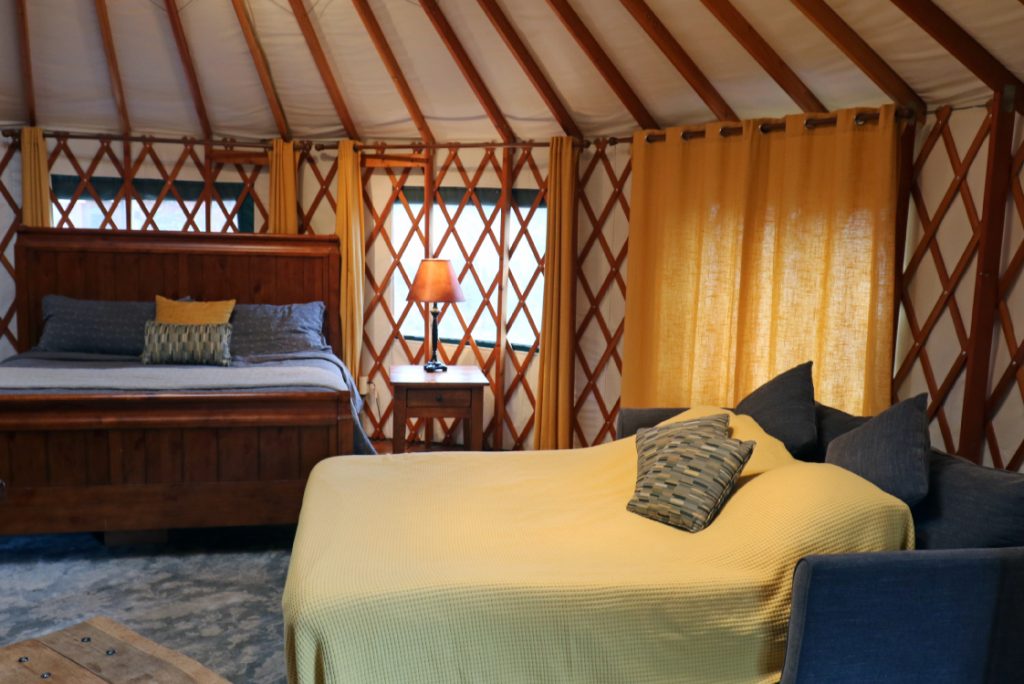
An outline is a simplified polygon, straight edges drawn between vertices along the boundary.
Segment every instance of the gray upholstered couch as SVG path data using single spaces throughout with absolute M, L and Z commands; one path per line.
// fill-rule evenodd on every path
M 792 606 L 783 683 L 905 682 L 1014 684 L 1024 682 L 1024 475 L 991 470 L 935 450 L 930 456 L 929 495 L 913 508 L 918 551 L 805 557 L 794 572 Z M 822 405 L 817 406 L 818 460 L 823 460 L 831 440 L 867 420 Z M 681 408 L 623 409 L 619 415 L 618 435 L 623 438 L 681 412 Z

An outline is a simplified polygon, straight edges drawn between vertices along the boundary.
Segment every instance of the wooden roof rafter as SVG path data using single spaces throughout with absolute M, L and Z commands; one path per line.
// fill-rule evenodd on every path
M 964 29 L 930 0 L 892 0 L 892 2 L 980 80 L 995 92 L 1000 93 L 1008 86 L 1013 87 L 1015 93 L 1013 105 L 1017 112 L 1024 114 L 1024 83 L 1011 72 Z
M 260 81 L 263 88 L 280 136 L 285 139 L 290 139 L 290 130 L 281 104 L 272 81 L 268 63 L 256 37 L 252 22 L 245 4 L 245 0 L 232 0 L 232 4 L 238 19 L 239 25 L 253 60 Z
M 189 87 L 196 113 L 205 139 L 210 140 L 212 136 L 212 129 L 200 87 L 195 67 L 184 30 L 176 0 L 165 0 L 165 4 L 172 31 Z
M 583 134 L 532 54 L 499 5 L 496 0 L 477 0 L 480 6 L 518 63 L 566 134 L 574 138 L 583 139 Z
M 435 144 L 435 138 L 422 111 L 419 106 L 391 48 L 367 0 L 351 0 L 363 23 L 411 118 L 424 142 L 428 144 Z
M 98 21 L 111 84 L 112 92 L 117 110 L 122 134 L 127 136 L 132 132 L 118 63 L 109 18 L 109 13 L 106 0 L 95 0 L 95 6 Z
M 559 18 L 563 25 L 587 56 L 615 94 L 641 127 L 647 129 L 656 129 L 661 128 L 656 120 L 643 104 L 635 92 L 567 0 L 547 0 L 548 4 Z
M 829 111 L 800 78 L 736 8 L 729 0 L 701 0 L 704 5 L 801 109 L 806 112 L 824 112 Z
M 648 35 L 716 117 L 721 120 L 735 121 L 740 119 L 714 86 L 644 0 L 620 0 L 623 6 L 629 11 L 640 26 L 646 31 Z
M 35 126 L 37 118 L 34 87 L 31 63 L 31 57 L 28 28 L 27 0 L 17 0 L 16 9 L 18 23 L 19 45 L 22 81 L 28 119 L 30 126 Z
M 471 88 L 484 110 L 504 142 L 509 142 L 515 139 L 515 135 L 500 108 L 487 87 L 439 6 L 435 0 L 420 0 L 420 4 Z
M 923 100 L 858 34 L 823 0 L 790 0 L 813 23 L 888 96 L 901 106 L 914 110 L 918 117 L 922 117 L 926 111 L 926 106 Z
M 289 0 L 290 7 L 303 35 L 315 64 L 337 114 L 349 138 L 359 139 L 358 130 L 342 95 L 329 61 L 313 26 L 303 0 Z

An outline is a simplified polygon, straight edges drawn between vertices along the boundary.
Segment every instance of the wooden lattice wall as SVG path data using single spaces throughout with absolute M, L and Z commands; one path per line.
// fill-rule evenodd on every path
M 933 444 L 951 453 L 960 449 L 970 331 L 978 265 L 978 250 L 982 227 L 982 209 L 993 112 L 987 107 L 956 111 L 945 107 L 929 117 L 917 138 L 901 297 L 901 333 L 897 345 L 894 391 L 900 399 L 927 391 Z M 1024 150 L 1019 133 L 1014 140 L 1014 162 L 1010 196 L 1007 200 L 993 352 L 985 403 L 985 440 L 982 460 L 992 466 L 1019 470 L 1024 462 L 1024 377 L 1019 366 L 1024 357 L 1024 290 L 1021 274 L 1024 263 L 1024 193 L 1020 182 Z
M 398 333 L 406 318 L 425 320 L 419 305 L 396 302 L 391 287 L 400 280 L 408 285 L 422 256 L 439 255 L 455 260 L 464 285 L 483 294 L 479 307 L 447 307 L 441 316 L 457 318 L 459 328 L 470 333 L 486 324 L 498 329 L 498 345 L 479 344 L 469 335 L 461 344 L 445 345 L 441 355 L 451 363 L 479 363 L 491 380 L 486 419 L 487 444 L 512 449 L 531 446 L 537 365 L 536 346 L 515 348 L 501 333 L 520 320 L 539 338 L 540 312 L 527 301 L 542 288 L 543 247 L 528 227 L 545 198 L 546 149 L 465 148 L 436 151 L 428 179 L 423 167 L 374 166 L 363 171 L 367 211 L 367 253 L 364 355 L 360 374 L 374 384 L 366 415 L 371 433 L 378 438 L 390 437 L 391 410 L 386 368 L 391 364 L 421 362 L 426 352 L 423 342 Z M 984 108 L 960 111 L 940 110 L 918 131 L 901 300 L 901 328 L 893 390 L 901 397 L 928 391 L 935 445 L 956 452 L 960 435 L 964 382 L 991 114 Z M 60 228 L 75 228 L 74 204 L 85 196 L 99 202 L 105 227 L 157 228 L 157 210 L 163 202 L 182 206 L 183 224 L 159 227 L 175 230 L 237 230 L 240 203 L 228 207 L 217 195 L 213 182 L 240 183 L 243 197 L 251 197 L 257 232 L 266 228 L 266 168 L 260 165 L 214 162 L 204 147 L 192 141 L 147 143 L 61 137 L 50 142 L 52 172 L 83 177 L 70 200 L 57 201 Z M 614 439 L 619 403 L 631 169 L 628 145 L 601 141 L 583 151 L 579 173 L 575 443 L 585 445 Z M 997 467 L 1020 469 L 1024 461 L 1024 373 L 1020 368 L 1024 355 L 1024 226 L 1024 150 L 1018 124 L 998 289 L 999 301 L 987 397 L 984 460 Z M 16 146 L 4 139 L 0 153 L 0 358 L 13 352 L 15 341 L 13 230 L 19 220 L 20 160 Z M 305 149 L 300 158 L 301 229 L 329 232 L 333 228 L 337 167 L 332 154 Z M 157 197 L 143 204 L 128 183 L 113 200 L 103 200 L 88 179 L 113 176 L 158 179 L 165 183 Z M 209 201 L 189 203 L 176 192 L 172 180 L 208 181 Z M 413 426 L 419 438 L 458 439 L 459 425 L 421 423 Z M 404 212 L 413 229 L 399 241 L 391 240 L 391 213 Z M 410 191 L 432 186 L 433 221 Z M 510 200 L 512 188 L 536 189 L 531 207 Z M 472 215 L 483 228 L 470 234 L 460 228 L 460 217 Z M 481 189 L 504 189 L 498 204 L 481 202 Z M 484 252 L 501 266 L 494 272 L 481 272 Z M 456 200 L 441 188 L 465 188 Z

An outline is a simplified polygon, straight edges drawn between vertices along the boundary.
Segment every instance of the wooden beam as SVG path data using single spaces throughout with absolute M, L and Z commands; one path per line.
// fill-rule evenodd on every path
M 565 133 L 570 136 L 581 139 L 583 135 L 581 131 L 522 39 L 504 13 L 496 0 L 478 0 L 480 6 L 522 69 Z
M 31 64 L 30 47 L 28 28 L 27 0 L 19 0 L 16 4 L 16 12 L 18 16 L 18 26 L 22 81 L 29 125 L 36 126 L 37 117 L 34 88 Z
M 434 144 L 435 138 L 422 111 L 419 106 L 388 42 L 367 0 L 352 0 L 353 4 L 359 15 L 375 47 L 423 141 L 429 144 Z
M 212 131 L 205 104 L 199 84 L 197 75 L 184 30 L 176 0 L 164 0 L 179 55 L 186 77 L 197 116 L 205 139 L 210 140 L 212 136 Z
M 721 120 L 737 121 L 739 118 L 713 85 L 644 0 L 619 0 L 677 70 L 690 85 L 715 116 Z
M 113 40 L 109 19 L 109 14 L 106 0 L 95 0 L 95 6 L 101 34 L 113 95 L 118 113 L 122 135 L 130 135 L 131 129 L 125 97 Z
M 318 71 L 337 114 L 346 131 L 349 138 L 358 139 L 359 135 L 353 119 L 342 96 L 335 76 L 308 14 L 303 0 L 289 0 L 290 6 L 306 42 Z
M 801 109 L 806 112 L 824 112 L 828 110 L 773 48 L 764 39 L 735 7 L 729 0 L 701 0 L 705 6 Z
M 565 27 L 599 72 L 622 103 L 641 127 L 647 129 L 656 129 L 661 127 L 642 103 L 634 91 L 572 7 L 567 0 L 547 0 L 548 4 L 554 11 Z
M 269 68 L 264 54 L 257 40 L 244 0 L 232 0 L 232 4 L 238 19 L 239 24 L 251 55 L 259 78 L 263 88 L 280 136 L 285 139 L 290 139 L 290 132 L 284 112 L 272 81 Z
M 989 383 L 992 340 L 999 299 L 999 276 L 1001 253 L 1013 165 L 1013 138 L 1015 123 L 1015 105 L 1020 99 L 1020 93 L 1012 84 L 995 93 L 991 105 L 992 120 L 989 135 L 989 150 L 978 245 L 977 269 L 972 309 L 970 335 L 968 339 L 963 406 L 958 454 L 977 462 L 981 461 L 986 416 L 985 409 Z
M 979 79 L 995 92 L 1002 92 L 1006 86 L 1013 86 L 1016 100 L 1013 104 L 1017 111 L 1024 114 L 1024 84 L 965 30 L 930 0 L 893 0 L 893 4 L 898 7 Z
M 420 4 L 452 56 L 460 70 L 504 142 L 509 142 L 515 138 L 514 133 L 476 68 L 435 0 L 420 0 Z
M 913 90 L 824 0 L 791 0 L 819 29 L 885 93 L 899 105 L 914 110 L 920 119 L 926 112 L 925 103 Z

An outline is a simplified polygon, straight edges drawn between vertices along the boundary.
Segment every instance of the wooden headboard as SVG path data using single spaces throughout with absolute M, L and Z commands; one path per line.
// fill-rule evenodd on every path
M 36 344 L 42 332 L 41 302 L 44 295 L 56 294 L 85 299 L 112 300 L 151 300 L 158 294 L 173 298 L 190 296 L 198 300 L 235 299 L 240 303 L 281 304 L 320 301 L 326 302 L 325 336 L 337 354 L 341 355 L 340 314 L 340 246 L 336 236 L 287 236 L 240 234 L 71 230 L 19 228 L 15 250 L 18 330 L 18 351 L 26 351 Z

